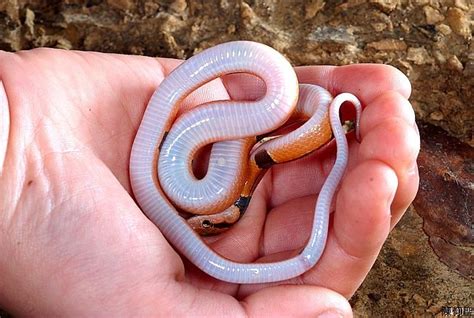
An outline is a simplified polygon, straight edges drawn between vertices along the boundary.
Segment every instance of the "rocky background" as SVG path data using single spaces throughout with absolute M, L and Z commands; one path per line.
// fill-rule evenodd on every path
M 239 39 L 253 40 L 269 44 L 288 57 L 294 65 L 319 64 L 339 65 L 366 62 L 391 64 L 404 72 L 410 79 L 413 86 L 412 103 L 417 116 L 422 136 L 422 151 L 419 159 L 421 179 L 420 191 L 412 207 L 391 235 L 367 279 L 350 302 L 358 316 L 442 316 L 443 306 L 459 307 L 474 307 L 473 209 L 474 205 L 474 143 L 473 136 L 474 114 L 473 98 L 474 70 L 473 28 L 474 0 L 292 0 L 288 1 L 264 0 L 57 0 L 0 0 L 0 49 L 14 51 L 44 46 L 61 48 L 185 58 L 218 43 Z

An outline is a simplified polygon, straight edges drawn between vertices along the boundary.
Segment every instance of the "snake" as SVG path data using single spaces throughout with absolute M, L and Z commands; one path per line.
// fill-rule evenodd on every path
M 144 213 L 159 229 L 171 245 L 199 269 L 218 280 L 232 283 L 247 284 L 275 282 L 297 277 L 312 268 L 320 258 L 326 245 L 331 204 L 348 162 L 348 144 L 339 113 L 341 106 L 346 102 L 352 103 L 356 111 L 355 127 L 356 139 L 360 141 L 359 124 L 362 108 L 360 101 L 352 93 L 341 93 L 333 98 L 324 88 L 310 84 L 299 84 L 295 71 L 287 59 L 276 50 L 266 45 L 250 41 L 233 41 L 211 47 L 193 56 L 174 69 L 159 85 L 149 100 L 132 146 L 129 169 L 131 186 L 136 201 Z M 329 141 L 332 137 L 336 140 L 336 159 L 319 193 L 315 208 L 311 232 L 306 245 L 298 255 L 285 260 L 266 263 L 241 263 L 228 259 L 211 249 L 193 228 L 193 224 L 183 217 L 184 212 L 193 213 L 212 223 L 212 215 L 225 216 L 236 212 L 228 211 L 245 209 L 258 180 L 273 164 L 291 161 L 306 155 Z M 181 114 L 180 106 L 186 97 L 200 87 L 213 80 L 233 73 L 247 73 L 257 77 L 265 83 L 265 94 L 257 100 L 220 100 L 204 103 Z M 201 149 L 212 143 L 207 171 L 204 177 L 198 179 L 193 172 L 193 160 Z M 264 138 L 264 142 L 259 142 L 259 136 L 267 136 L 285 125 L 291 117 L 307 118 L 307 122 L 290 133 Z M 242 209 L 242 197 L 246 201 Z

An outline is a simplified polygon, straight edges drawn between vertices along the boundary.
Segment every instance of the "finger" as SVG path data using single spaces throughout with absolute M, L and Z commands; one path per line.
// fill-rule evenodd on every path
M 298 79 L 300 83 L 316 84 L 327 89 L 334 95 L 344 92 L 348 92 L 357 96 L 363 104 L 368 104 L 375 98 L 386 91 L 396 91 L 406 98 L 410 97 L 411 91 L 411 86 L 409 81 L 405 75 L 397 69 L 388 65 L 374 64 L 354 64 L 340 67 L 332 66 L 305 66 L 296 68 Z
M 247 315 L 251 317 L 346 317 L 352 317 L 352 312 L 349 304 L 345 298 L 333 291 L 319 287 L 311 286 L 280 286 L 263 289 L 245 298 L 241 303 L 244 307 Z
M 393 118 L 398 118 L 403 120 L 408 124 L 414 126 L 415 124 L 415 113 L 409 101 L 402 95 L 398 92 L 394 91 L 386 91 L 375 98 L 371 103 L 367 105 L 363 113 L 363 117 L 361 120 L 361 134 L 366 134 L 373 128 L 386 120 Z
M 360 147 L 359 158 L 362 160 L 380 160 L 392 168 L 396 174 L 399 182 L 399 188 L 393 202 L 394 207 L 392 225 L 398 221 L 405 208 L 410 204 L 416 194 L 418 186 L 418 175 L 417 171 L 416 160 L 419 150 L 420 144 L 418 135 L 414 128 L 403 121 L 395 118 L 386 120 L 384 123 L 375 127 L 367 134 L 363 137 L 363 141 Z
M 370 103 L 364 111 L 361 121 L 362 142 L 358 148 L 357 161 L 355 168 L 347 174 L 337 198 L 337 204 L 333 227 L 328 240 L 328 244 L 321 260 L 314 270 L 304 277 L 305 281 L 314 279 L 325 286 L 336 290 L 344 295 L 350 295 L 357 288 L 375 260 L 390 228 L 396 223 L 415 196 L 418 183 L 418 175 L 413 172 L 419 150 L 419 137 L 414 125 L 414 115 L 410 105 L 400 93 L 391 91 L 381 94 Z M 337 277 L 336 279 L 324 280 L 324 277 Z
M 171 284 L 172 288 L 168 288 L 167 292 L 158 303 L 154 302 L 151 307 L 156 312 L 165 312 L 169 310 L 166 314 L 173 316 L 186 316 L 190 315 L 201 317 L 218 317 L 231 315 L 238 317 L 285 317 L 293 316 L 310 317 L 319 317 L 325 314 L 329 317 L 352 317 L 352 312 L 349 304 L 345 298 L 333 291 L 319 287 L 311 286 L 281 286 L 264 289 L 251 295 L 239 301 L 231 296 L 204 289 L 198 289 L 185 283 Z M 180 299 L 177 307 L 177 300 Z M 150 294 L 150 299 L 154 298 Z
M 379 96 L 370 104 L 365 108 L 361 123 L 361 132 L 363 136 L 369 136 L 370 139 L 381 139 L 375 136 L 385 127 L 387 128 L 395 126 L 395 131 L 386 131 L 387 137 L 393 139 L 396 146 L 394 149 L 395 156 L 389 155 L 385 151 L 377 150 L 373 147 L 369 150 L 367 146 L 362 147 L 360 154 L 360 159 L 369 158 L 381 160 L 394 167 L 398 177 L 399 185 L 392 207 L 392 226 L 396 223 L 415 197 L 418 188 L 419 180 L 416 158 L 419 152 L 419 134 L 416 125 L 414 112 L 410 103 L 402 96 L 398 92 L 390 91 Z M 400 126 L 392 121 L 396 121 L 400 120 L 407 124 Z M 381 142 L 379 147 L 387 150 L 387 147 L 383 147 Z
M 327 89 L 333 94 L 337 94 L 343 92 L 350 92 L 357 96 L 363 104 L 368 104 L 379 95 L 386 91 L 393 91 L 397 92 L 407 99 L 411 93 L 411 86 L 409 81 L 404 74 L 395 68 L 387 65 L 375 64 L 356 64 L 358 65 L 338 66 L 304 66 L 295 68 L 299 82 L 318 85 Z M 239 100 L 254 100 L 262 96 L 265 92 L 265 85 L 263 81 L 255 76 L 247 74 L 231 74 L 223 77 L 223 82 L 229 92 L 232 99 Z
M 410 105 L 403 96 L 396 92 L 386 92 L 375 99 L 364 111 L 361 122 L 362 138 L 357 157 L 358 163 L 354 170 L 348 173 L 337 199 L 337 207 L 334 219 L 333 233 L 335 240 L 330 238 L 322 259 L 311 276 L 304 278 L 317 277 L 318 268 L 327 269 L 344 280 L 333 280 L 324 282 L 317 278 L 317 281 L 346 295 L 350 295 L 357 287 L 370 268 L 388 232 L 389 228 L 394 226 L 415 196 L 418 183 L 418 176 L 416 172 L 416 160 L 419 150 L 419 137 L 414 125 L 414 118 Z M 339 250 L 341 255 L 347 256 L 338 258 L 338 252 L 329 257 L 331 250 Z M 325 269 L 320 277 L 331 277 Z M 330 249 L 333 242 L 337 242 L 336 248 Z M 327 259 L 332 260 L 330 264 L 324 265 Z M 390 227 L 383 225 L 388 220 Z M 367 193 L 361 192 L 361 189 L 367 189 Z M 388 204 L 386 208 L 379 204 Z M 363 218 L 358 220 L 358 215 Z M 357 183 L 358 178 L 361 182 Z
M 327 245 L 320 263 L 316 265 L 315 269 L 304 275 L 303 280 L 333 289 L 341 293 L 346 297 L 350 297 L 360 285 L 376 259 L 383 244 L 389 234 L 391 217 L 390 206 L 398 184 L 396 176 L 391 168 L 379 161 L 365 161 L 347 175 L 337 196 L 336 210 L 333 221 L 333 226 L 330 230 Z
M 390 204 L 396 190 L 397 184 L 396 176 L 388 166 L 378 161 L 367 161 L 362 163 L 347 175 L 337 196 L 336 210 L 324 253 L 319 263 L 301 278 L 303 282 L 323 286 L 337 291 L 345 296 L 350 297 L 360 285 L 373 264 L 389 232 L 390 226 Z
M 222 81 L 228 92 L 232 100 L 250 100 L 248 101 L 256 100 L 263 96 L 266 91 L 266 86 L 264 81 L 258 77 L 251 74 L 241 73 L 233 74 L 226 75 L 222 77 Z
M 4 168 L 4 163 L 6 155 L 10 131 L 10 113 L 6 93 L 2 82 L 0 79 L 0 177 L 2 176 L 3 166 Z

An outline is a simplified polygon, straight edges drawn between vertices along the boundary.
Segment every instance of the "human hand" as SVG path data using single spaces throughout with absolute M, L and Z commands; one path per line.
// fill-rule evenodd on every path
M 342 314 L 350 315 L 349 304 L 339 293 L 349 298 L 365 277 L 389 232 L 404 212 L 416 193 L 418 178 L 415 159 L 420 145 L 413 112 L 406 99 L 410 93 L 409 83 L 398 71 L 386 66 L 367 65 L 340 67 L 305 67 L 297 70 L 301 82 L 318 84 L 334 92 L 354 92 L 366 107 L 361 120 L 362 144 L 351 142 L 350 162 L 336 201 L 336 211 L 330 226 L 327 247 L 319 263 L 311 270 L 290 282 L 299 286 L 242 286 L 220 282 L 205 275 L 179 256 L 133 201 L 128 176 L 128 163 L 131 145 L 148 100 L 161 81 L 179 62 L 175 60 L 41 49 L 16 54 L 0 53 L 0 73 L 11 114 L 11 125 L 5 165 L 0 180 L 0 251 L 0 305 L 13 313 L 34 315 L 125 314 L 222 315 L 231 313 L 253 315 L 317 314 L 334 307 Z M 334 147 L 293 163 L 274 167 L 254 195 L 250 209 L 233 229 L 208 241 L 213 249 L 231 259 L 244 262 L 284 258 L 303 245 L 307 236 L 317 193 L 332 164 Z M 245 99 L 257 96 L 263 87 L 252 88 L 253 81 L 235 75 L 211 82 L 191 95 L 183 107 L 191 107 L 206 101 L 226 98 Z

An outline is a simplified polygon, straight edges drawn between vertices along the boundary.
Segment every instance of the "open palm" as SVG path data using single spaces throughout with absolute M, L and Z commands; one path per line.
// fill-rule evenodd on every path
M 9 105 L 11 122 L 6 158 L 0 181 L 0 252 L 0 306 L 18 314 L 79 314 L 96 313 L 135 314 L 191 314 L 200 315 L 298 313 L 303 315 L 319 313 L 336 306 L 341 314 L 351 314 L 347 302 L 338 293 L 349 298 L 366 276 L 388 234 L 414 197 L 418 184 L 416 161 L 420 142 L 409 101 L 410 86 L 406 78 L 393 68 L 381 65 L 358 65 L 343 67 L 306 67 L 296 69 L 300 82 L 319 84 L 334 93 L 351 92 L 360 98 L 365 107 L 361 122 L 362 144 L 351 142 L 349 167 L 337 197 L 326 249 L 319 263 L 307 273 L 289 282 L 292 286 L 247 285 L 243 286 L 221 282 L 207 276 L 180 257 L 134 202 L 129 183 L 128 165 L 131 146 L 148 100 L 161 81 L 180 62 L 175 60 L 93 53 L 40 49 L 16 54 L 0 52 L 0 115 Z M 308 236 L 317 194 L 334 160 L 334 144 L 297 162 L 276 166 L 267 175 L 253 197 L 250 209 L 233 229 L 208 241 L 214 250 L 231 259 L 244 262 L 264 261 L 285 258 L 299 251 Z M 241 75 L 233 75 L 209 83 L 191 95 L 182 107 L 192 107 L 206 101 L 225 98 L 248 99 L 259 95 L 263 88 L 258 82 Z

